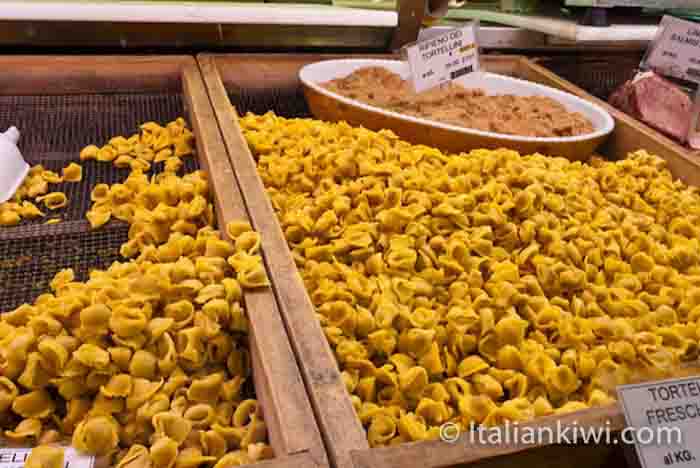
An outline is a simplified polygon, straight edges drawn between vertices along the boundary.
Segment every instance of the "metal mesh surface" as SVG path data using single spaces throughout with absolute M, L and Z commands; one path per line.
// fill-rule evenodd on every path
M 273 111 L 278 115 L 287 118 L 307 118 L 312 116 L 305 99 L 302 89 L 298 87 L 292 88 L 278 88 L 251 90 L 239 89 L 229 93 L 229 98 L 232 104 L 240 115 L 244 115 L 249 112 L 261 115 L 269 111 Z
M 112 137 L 119 135 L 128 136 L 137 132 L 140 124 L 150 120 L 166 123 L 183 115 L 183 104 L 180 94 L 112 94 L 108 95 L 20 96 L 0 96 L 0 129 L 13 125 L 17 126 L 23 134 L 20 144 L 24 157 L 31 163 L 53 159 L 67 161 L 77 158 L 79 151 L 85 146 L 91 144 L 102 144 Z
M 78 280 L 85 280 L 91 270 L 107 268 L 111 263 L 121 258 L 119 252 L 121 245 L 128 240 L 128 225 L 116 222 L 108 228 L 90 232 L 70 232 L 74 226 L 68 225 L 63 227 L 51 226 L 35 229 L 34 236 L 0 241 L 0 311 L 9 311 L 26 302 L 33 302 L 40 294 L 49 292 L 49 283 L 55 274 L 65 268 L 73 268 Z
M 586 56 L 578 57 L 553 57 L 542 59 L 539 63 L 553 72 L 583 89 L 589 93 L 603 100 L 607 100 L 614 90 L 633 77 L 641 60 L 642 56 L 636 52 L 628 54 L 603 55 L 595 57 Z
M 78 162 L 83 166 L 83 180 L 78 183 L 50 184 L 50 191 L 63 191 L 70 201 L 66 208 L 46 213 L 51 217 L 62 217 L 63 223 L 53 225 L 43 225 L 46 218 L 28 222 L 16 227 L 0 227 L 0 311 L 8 311 L 25 302 L 32 302 L 39 295 L 49 291 L 49 282 L 59 270 L 73 267 L 78 280 L 85 280 L 92 269 L 103 269 L 120 258 L 119 249 L 128 238 L 128 225 L 115 220 L 93 232 L 84 217 L 91 204 L 90 193 L 97 183 L 113 184 L 124 180 L 129 175 L 129 169 L 117 169 L 111 164 L 93 161 L 79 162 L 79 152 L 87 144 L 104 144 L 109 138 L 119 135 L 127 136 L 137 132 L 140 124 L 147 121 L 156 121 L 163 124 L 184 115 L 183 101 L 180 94 L 116 94 L 111 95 L 21 96 L 0 96 L 0 131 L 14 124 L 22 133 L 20 147 L 26 160 L 32 165 L 41 163 L 48 169 L 59 172 L 72 161 Z M 183 158 L 185 165 L 184 171 L 189 172 L 198 168 L 196 157 Z M 154 164 L 153 173 L 161 171 L 164 163 Z
M 139 125 L 147 121 L 156 121 L 162 124 L 172 121 L 184 114 L 182 100 L 180 94 L 117 94 L 110 95 L 30 96 L 0 96 L 0 130 L 15 124 L 22 133 L 19 146 L 26 160 L 32 165 L 41 164 L 46 168 L 58 173 L 71 162 L 79 163 L 83 168 L 83 180 L 77 183 L 50 184 L 50 191 L 65 192 L 69 201 L 68 207 L 47 213 L 52 217 L 57 217 L 67 221 L 83 219 L 91 204 L 90 193 L 97 183 L 113 184 L 123 182 L 129 174 L 129 169 L 119 169 L 108 163 L 78 160 L 80 150 L 90 144 L 102 145 L 115 136 L 130 136 L 139 131 Z M 183 158 L 185 172 L 190 172 L 198 168 L 197 160 L 193 157 Z M 42 224 L 46 219 L 24 220 L 18 229 L 27 225 Z M 163 163 L 153 164 L 151 174 L 162 171 Z

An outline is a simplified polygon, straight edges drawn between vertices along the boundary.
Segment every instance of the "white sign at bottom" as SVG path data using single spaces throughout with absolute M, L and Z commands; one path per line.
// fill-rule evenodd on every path
M 658 468 L 672 466 L 687 468 L 700 468 L 700 400 L 700 377 L 667 380 L 621 386 L 617 389 L 628 426 L 635 429 L 635 448 L 642 468 Z
M 18 448 L 4 447 L 0 449 L 0 468 L 23 468 L 26 460 L 31 452 L 31 448 Z M 73 447 L 66 447 L 64 450 L 64 468 L 93 468 L 95 463 L 95 457 L 79 453 Z

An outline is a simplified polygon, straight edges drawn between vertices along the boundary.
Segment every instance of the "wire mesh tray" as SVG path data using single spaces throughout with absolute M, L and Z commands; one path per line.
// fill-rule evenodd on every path
M 64 268 L 72 268 L 76 275 L 76 280 L 83 281 L 87 279 L 92 269 L 105 269 L 114 262 L 122 258 L 119 253 L 120 246 L 128 240 L 128 226 L 123 223 L 116 223 L 98 231 L 76 231 L 70 224 L 33 228 L 34 236 L 27 236 L 27 231 L 23 232 L 23 237 L 12 239 L 7 237 L 0 242 L 0 311 L 9 311 L 24 303 L 30 303 L 40 295 L 50 291 L 49 284 L 54 275 Z
M 62 169 L 73 161 L 83 166 L 83 178 L 79 183 L 50 184 L 50 191 L 64 192 L 70 201 L 66 207 L 55 211 L 46 211 L 47 217 L 70 221 L 83 220 L 91 205 L 90 194 L 95 185 L 102 183 L 111 184 L 123 182 L 131 170 L 115 168 L 112 164 L 95 161 L 79 161 L 79 151 L 89 144 L 103 145 L 112 137 L 117 135 L 128 136 L 138 132 L 141 123 L 151 120 L 165 124 L 183 115 L 184 109 L 181 93 L 163 93 L 63 95 L 59 96 L 0 96 L 0 129 L 15 125 L 23 132 L 19 147 L 30 165 L 42 164 L 45 168 L 60 174 Z M 24 220 L 17 228 L 5 228 L 0 231 L 0 239 L 7 230 L 22 229 L 27 225 L 41 225 L 47 218 L 38 218 L 34 220 Z M 199 165 L 195 157 L 183 158 L 185 173 L 198 169 Z M 162 171 L 164 162 L 152 165 L 150 173 L 154 174 Z
M 594 56 L 586 55 L 574 57 L 570 56 L 550 57 L 539 59 L 538 63 L 568 81 L 576 85 L 600 99 L 607 100 L 614 90 L 633 77 L 642 58 L 641 53 L 636 51 L 622 54 L 598 54 Z
M 301 88 L 297 86 L 290 86 L 284 87 L 252 90 L 243 88 L 232 91 L 228 95 L 231 103 L 237 110 L 240 115 L 244 115 L 249 112 L 261 115 L 269 111 L 273 111 L 278 115 L 287 118 L 307 118 L 312 117 Z

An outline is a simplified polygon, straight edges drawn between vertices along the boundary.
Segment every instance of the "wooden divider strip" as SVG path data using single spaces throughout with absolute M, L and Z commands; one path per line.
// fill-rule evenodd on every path
M 273 445 L 277 456 L 304 454 L 306 460 L 311 460 L 314 466 L 327 466 L 327 461 L 321 438 L 289 341 L 272 291 L 268 288 L 245 292 L 246 307 L 251 326 L 251 351 L 255 373 L 257 392 L 263 406 Z M 215 198 L 217 217 L 220 228 L 232 220 L 249 219 L 242 195 L 227 156 L 205 86 L 196 66 L 183 69 L 183 83 L 187 105 L 191 112 L 193 129 L 196 135 L 200 162 L 209 175 Z M 273 460 L 270 466 L 278 466 Z M 225 235 L 225 229 L 220 230 Z
M 213 60 L 203 57 L 200 61 L 200 67 L 216 113 L 230 160 L 243 195 L 253 225 L 262 235 L 263 253 L 278 301 L 293 345 L 333 463 L 339 468 L 352 468 L 350 450 L 368 448 L 365 433 L 356 415 L 343 382 L 334 356 L 326 340 L 287 244 L 286 240 L 257 171 L 256 165 L 238 125 L 237 119 Z
M 556 415 L 544 417 L 517 425 L 520 435 L 531 428 L 541 432 L 546 436 L 529 443 L 527 439 L 515 441 L 505 441 L 499 444 L 481 443 L 476 437 L 473 442 L 465 435 L 455 442 L 450 443 L 439 440 L 412 443 L 399 446 L 352 452 L 356 468 L 372 468 L 417 467 L 416 461 L 420 459 L 420 465 L 434 468 L 482 462 L 487 459 L 498 458 L 503 465 L 522 466 L 520 458 L 523 452 L 552 445 L 553 441 L 547 439 L 549 431 L 556 437 L 558 428 L 576 428 L 577 434 L 581 431 L 608 429 L 612 432 L 618 431 L 624 427 L 624 418 L 618 404 L 605 407 L 593 408 L 562 415 Z M 553 459 L 553 454 L 543 450 L 538 456 L 538 464 L 533 466 L 542 466 L 541 462 Z M 569 430 L 562 434 L 572 437 L 573 432 Z
M 194 58 L 189 56 L 20 56 L 0 56 L 0 95 L 54 95 L 106 93 L 153 92 L 178 92 L 181 88 L 181 70 L 185 67 L 196 65 Z

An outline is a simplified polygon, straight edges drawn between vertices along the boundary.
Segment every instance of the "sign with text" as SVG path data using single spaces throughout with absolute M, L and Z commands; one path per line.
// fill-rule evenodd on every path
M 31 452 L 31 448 L 20 448 L 2 447 L 0 450 L 0 468 L 23 468 L 26 460 Z M 64 468 L 93 468 L 95 464 L 95 457 L 88 455 L 78 453 L 73 447 L 66 447 L 64 450 Z
M 406 52 L 412 76 L 413 84 L 416 91 L 420 92 L 449 82 L 479 69 L 479 56 L 476 35 L 478 23 L 470 23 L 462 27 L 457 28 L 435 37 L 407 46 Z
M 688 81 L 700 83 L 700 24 L 665 15 L 659 25 L 659 30 L 642 63 L 642 68 L 651 69 L 660 74 Z
M 694 377 L 618 386 L 618 393 L 628 425 L 635 429 L 635 447 L 642 468 L 658 468 L 666 466 L 675 466 L 691 468 L 700 468 L 700 440 L 697 436 L 700 432 L 700 377 Z

